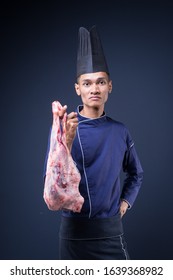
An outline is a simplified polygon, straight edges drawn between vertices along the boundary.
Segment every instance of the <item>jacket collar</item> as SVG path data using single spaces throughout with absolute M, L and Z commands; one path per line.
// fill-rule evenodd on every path
M 100 117 L 96 118 L 88 118 L 81 115 L 80 113 L 81 109 L 82 111 L 83 105 L 79 105 L 77 108 L 78 117 L 79 123 L 82 122 L 89 122 L 93 124 L 93 123 L 98 124 L 96 123 L 104 122 L 106 118 L 106 114 L 104 111 L 103 113 Z

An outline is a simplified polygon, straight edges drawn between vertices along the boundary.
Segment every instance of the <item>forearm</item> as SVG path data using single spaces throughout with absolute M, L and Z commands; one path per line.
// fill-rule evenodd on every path
M 75 132 L 72 136 L 69 134 L 66 135 L 66 144 L 69 151 L 71 154 L 71 151 L 73 144 Z
M 129 204 L 129 208 L 133 205 L 134 201 L 135 201 L 141 186 L 143 177 L 143 173 L 142 172 L 134 175 L 129 175 L 128 173 L 126 180 L 125 178 L 122 190 L 121 199 L 125 201 Z
M 73 143 L 73 139 L 69 137 L 67 137 L 66 140 L 66 144 L 69 151 L 71 154 L 71 151 Z
M 71 113 L 67 116 L 66 131 L 66 144 L 69 151 L 70 153 L 71 151 L 74 139 L 76 134 L 76 130 L 78 125 L 77 113 L 73 112 Z

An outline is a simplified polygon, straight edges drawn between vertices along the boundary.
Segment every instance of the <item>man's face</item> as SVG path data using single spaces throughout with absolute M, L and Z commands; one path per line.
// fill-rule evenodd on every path
M 112 82 L 109 78 L 106 72 L 97 72 L 95 73 L 89 73 L 81 75 L 78 79 L 78 83 L 75 84 L 76 93 L 80 96 L 84 105 L 84 106 L 91 107 L 104 107 L 104 105 L 108 98 L 108 94 L 111 92 L 112 88 Z

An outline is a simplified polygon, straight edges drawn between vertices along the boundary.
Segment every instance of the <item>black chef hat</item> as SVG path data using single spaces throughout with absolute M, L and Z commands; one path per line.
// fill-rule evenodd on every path
M 83 74 L 89 73 L 100 72 L 107 72 L 109 75 L 109 72 L 106 60 L 104 54 L 100 38 L 95 26 L 93 26 L 89 32 L 86 28 L 82 27 L 79 28 L 79 39 L 77 57 L 77 77 Z

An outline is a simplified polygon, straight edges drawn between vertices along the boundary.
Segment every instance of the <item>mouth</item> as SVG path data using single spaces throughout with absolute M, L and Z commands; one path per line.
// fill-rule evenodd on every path
M 101 99 L 99 96 L 93 96 L 88 99 L 92 100 L 97 101 Z

